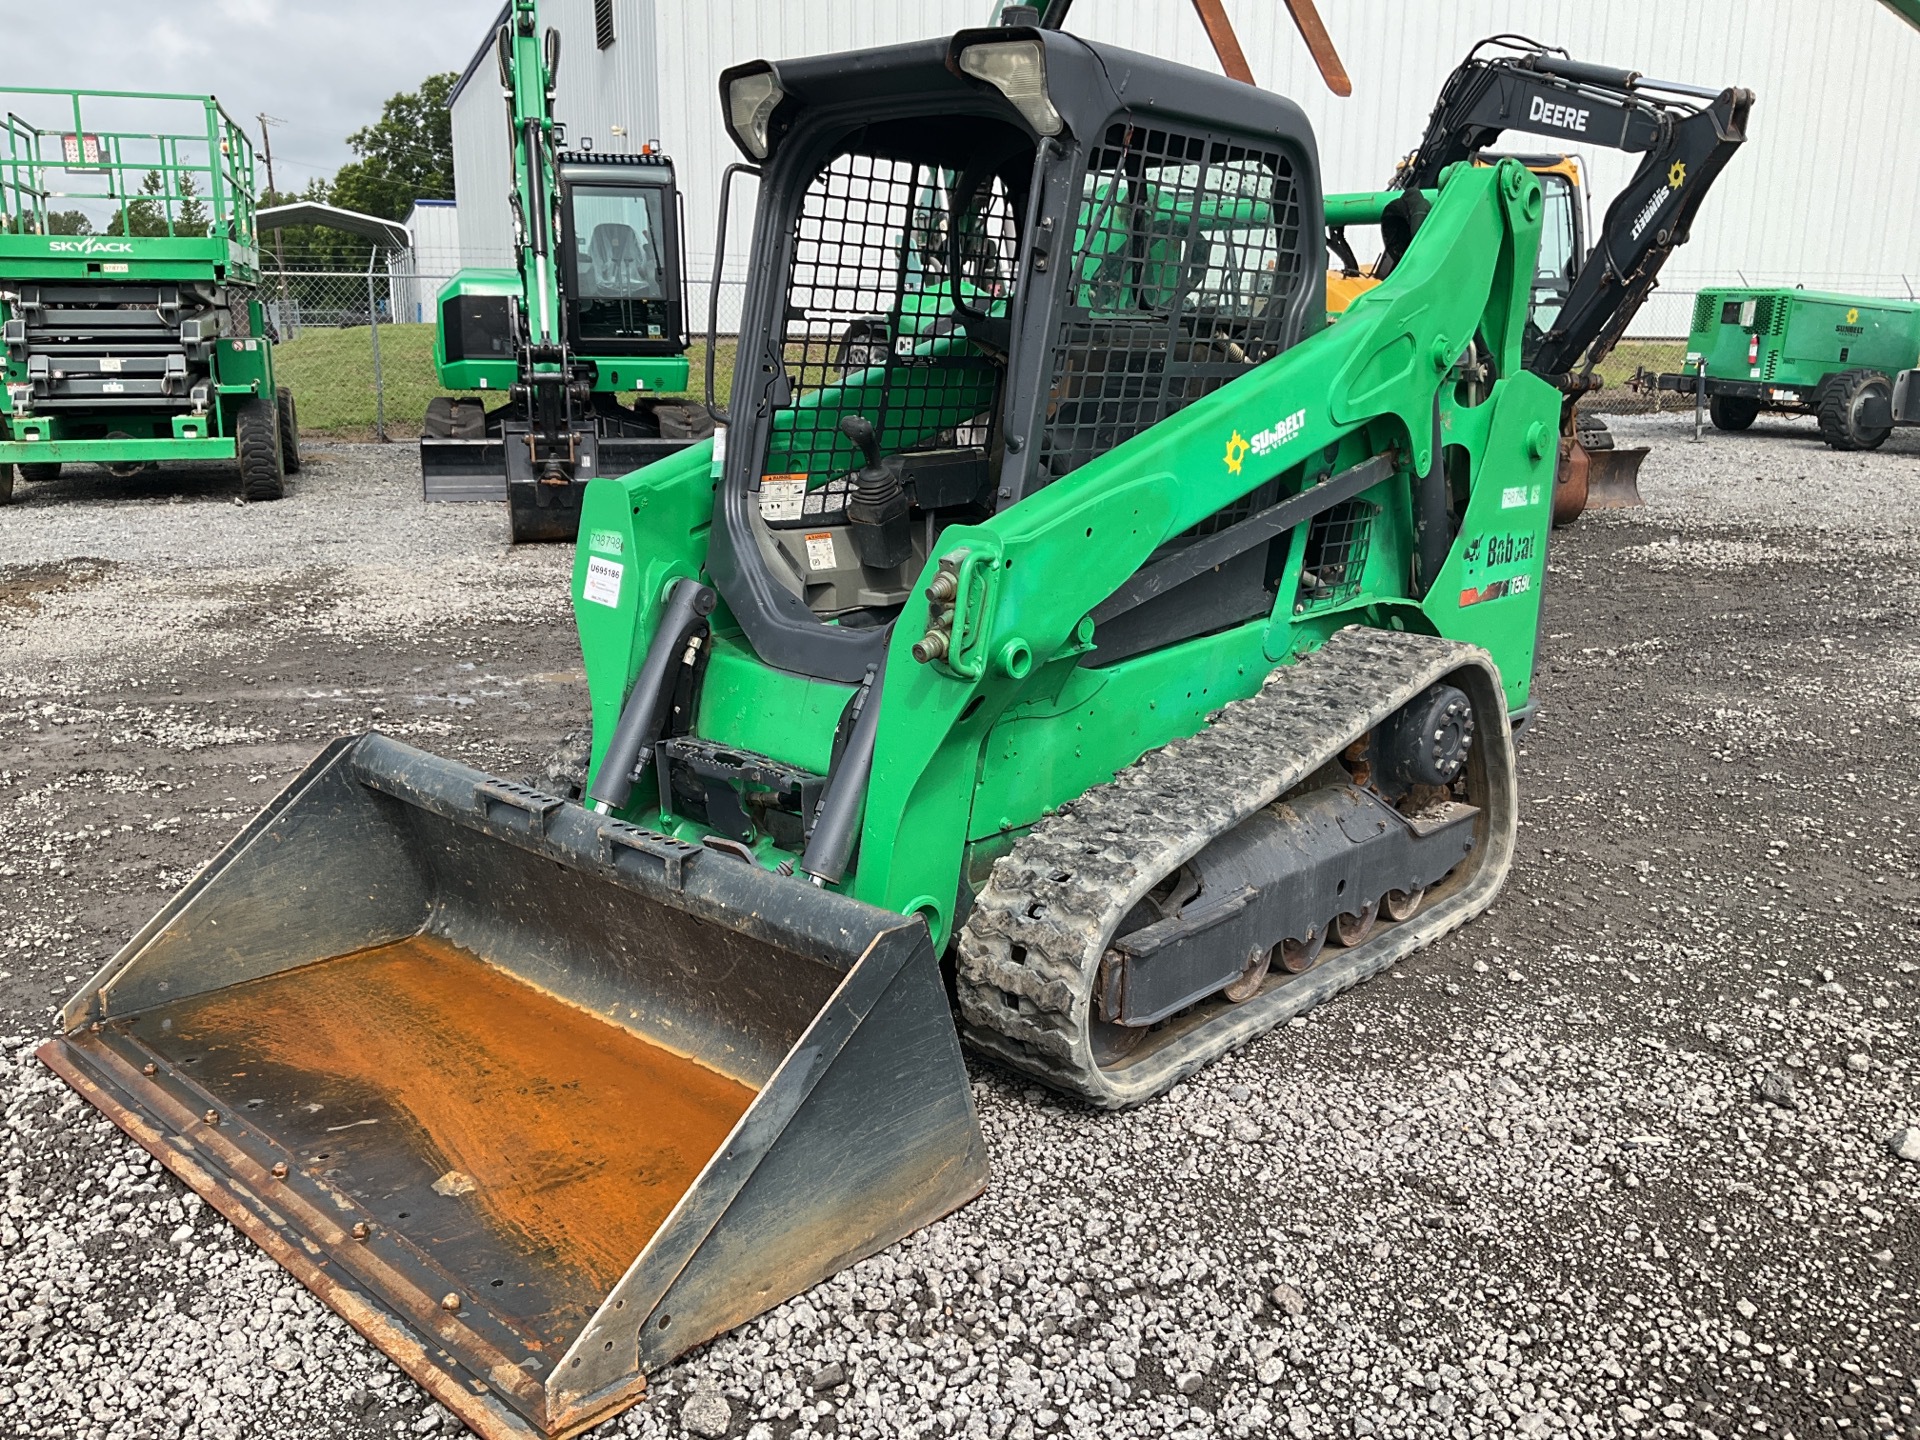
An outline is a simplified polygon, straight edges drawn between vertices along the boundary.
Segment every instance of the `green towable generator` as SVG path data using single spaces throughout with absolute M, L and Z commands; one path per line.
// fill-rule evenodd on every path
M 1514 857 L 1519 792 L 1510 726 L 1531 710 L 1562 395 L 1523 363 L 1545 209 L 1540 181 L 1516 160 L 1446 170 L 1390 275 L 1328 320 L 1327 216 L 1378 226 L 1402 192 L 1326 198 L 1308 118 L 1283 96 L 1064 33 L 1022 6 L 1006 25 L 869 51 L 742 64 L 721 76 L 722 116 L 760 184 L 729 422 L 718 438 L 583 489 L 572 591 L 595 723 L 582 789 L 497 779 L 376 734 L 339 739 L 68 1003 L 42 1058 L 488 1440 L 571 1436 L 643 1394 L 648 1372 L 980 1194 L 989 1166 L 960 1044 L 1103 1109 L 1146 1103 L 1203 1066 L 1416 954 L 1493 904 Z
M 267 501 L 283 494 L 285 474 L 300 468 L 292 394 L 275 383 L 273 348 L 259 298 L 253 154 L 246 135 L 211 96 L 5 88 L 4 152 L 0 154 L 0 338 L 4 343 L 5 407 L 0 413 L 0 504 L 13 496 L 15 466 L 28 482 L 55 480 L 66 463 L 93 463 L 125 476 L 160 462 L 238 461 L 244 498 Z
M 1704 396 L 1713 424 L 1722 431 L 1744 431 L 1764 412 L 1815 415 L 1824 441 L 1838 449 L 1873 449 L 1884 442 L 1896 424 L 1920 422 L 1920 393 L 1913 393 L 1908 415 L 1894 402 L 1920 387 L 1899 385 L 1900 377 L 1920 363 L 1920 301 L 1850 296 L 1792 288 L 1735 287 L 1700 291 L 1696 303 L 1682 371 L 1656 376 L 1658 389 Z

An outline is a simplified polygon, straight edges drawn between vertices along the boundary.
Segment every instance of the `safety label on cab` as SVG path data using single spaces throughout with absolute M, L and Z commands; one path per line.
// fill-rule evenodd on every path
M 806 534 L 805 539 L 809 569 L 815 571 L 838 569 L 833 537 L 830 532 Z
M 807 474 L 768 474 L 762 476 L 759 506 L 762 519 L 768 521 L 796 520 L 801 518 L 807 485 Z
M 588 601 L 610 607 L 618 607 L 623 576 L 623 564 L 596 556 L 589 556 L 583 590 L 584 596 Z

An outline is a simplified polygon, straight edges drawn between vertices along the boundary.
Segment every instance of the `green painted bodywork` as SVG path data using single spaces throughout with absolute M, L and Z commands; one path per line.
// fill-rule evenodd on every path
M 1553 387 L 1522 369 L 1520 349 L 1540 228 L 1539 182 L 1512 161 L 1451 173 L 1393 276 L 1357 299 L 1341 318 L 1141 434 L 984 520 L 943 530 L 935 553 L 962 559 L 952 654 L 923 666 L 909 652 L 927 626 L 930 562 L 893 626 L 873 771 L 856 860 L 839 888 L 892 911 L 923 914 L 944 946 L 963 893 L 1027 826 L 1160 745 L 1203 728 L 1213 709 L 1256 692 L 1272 669 L 1315 649 L 1336 629 L 1356 623 L 1442 635 L 1484 645 L 1498 662 L 1512 708 L 1529 703 L 1561 401 Z M 1303 605 L 1291 580 L 1280 583 L 1269 616 L 1102 666 L 1091 612 L 1169 540 L 1273 479 L 1284 495 L 1389 450 L 1397 468 L 1363 497 L 1380 508 L 1359 591 L 1342 604 Z M 676 577 L 703 577 L 719 470 L 710 440 L 618 480 L 596 479 L 586 491 L 574 577 L 574 604 L 592 699 L 596 767 L 645 653 L 666 591 Z M 797 676 L 754 653 L 723 603 L 712 618 L 711 655 L 692 732 L 823 774 L 851 687 Z M 1413 477 L 1429 464 L 1436 396 L 1446 465 L 1464 514 L 1441 573 L 1423 598 L 1412 589 Z M 698 842 L 700 826 L 662 811 L 650 777 L 636 786 L 626 819 Z M 1453 364 L 1475 339 L 1499 377 L 1478 397 L 1464 390 Z M 585 597 L 590 557 L 622 566 L 615 604 Z M 1334 197 L 1327 206 L 1353 223 L 1376 222 L 1390 195 Z M 807 398 L 843 413 L 860 413 L 861 375 Z M 1245 441 L 1284 422 L 1287 438 L 1255 456 Z M 960 423 L 979 397 L 959 394 L 937 423 Z M 1298 576 L 1307 526 L 1295 527 L 1285 576 Z M 753 847 L 764 865 L 797 859 L 762 839 Z M 900 449 L 915 437 L 884 435 L 883 449 Z
M 5 87 L 0 94 L 8 109 L 0 137 L 0 324 L 15 313 L 4 295 L 16 283 L 257 285 L 259 278 L 252 149 L 245 132 L 211 96 Z M 0 463 L 209 461 L 234 458 L 233 401 L 275 393 L 273 355 L 261 305 L 247 301 L 247 336 L 223 338 L 208 351 L 213 404 L 199 417 L 173 407 L 34 410 L 14 403 L 11 391 L 0 406 Z M 89 114 L 112 109 L 114 102 L 143 102 L 150 117 L 164 103 L 169 128 L 119 131 L 89 124 Z M 117 207 L 98 234 L 79 236 L 49 233 L 51 213 L 87 204 Z M 27 385 L 26 358 L 9 350 L 0 369 L 8 386 Z M 57 110 L 62 127 L 36 126 L 14 112 Z M 204 225 L 192 224 L 186 212 L 190 196 L 204 211 Z M 141 189 L 155 173 L 162 178 L 158 194 Z M 70 157 L 67 144 L 88 147 Z
M 1703 359 L 1710 379 L 1753 381 L 1803 389 L 1813 389 L 1829 376 L 1861 367 L 1892 373 L 1920 365 L 1920 303 L 1783 288 L 1737 287 L 1701 291 L 1696 302 L 1683 373 L 1693 377 Z

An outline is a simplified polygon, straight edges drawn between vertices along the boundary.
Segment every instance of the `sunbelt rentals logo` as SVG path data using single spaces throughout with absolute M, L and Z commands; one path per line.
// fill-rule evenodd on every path
M 1224 459 L 1229 473 L 1240 475 L 1246 455 L 1250 453 L 1263 457 L 1293 438 L 1304 428 L 1306 421 L 1305 409 L 1296 411 L 1256 434 L 1249 440 L 1235 429 L 1228 442 Z
M 89 236 L 82 239 L 54 239 L 49 241 L 49 250 L 53 253 L 65 253 L 91 255 L 98 254 L 130 254 L 132 247 L 129 241 L 111 241 Z

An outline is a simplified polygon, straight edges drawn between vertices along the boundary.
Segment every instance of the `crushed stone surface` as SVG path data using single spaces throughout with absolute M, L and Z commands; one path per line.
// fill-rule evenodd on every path
M 1152 1106 L 1102 1116 L 973 1059 L 968 1063 L 995 1170 L 982 1199 L 665 1369 L 641 1404 L 592 1433 L 608 1437 L 1471 1436 L 1920 1437 L 1920 818 L 1920 627 L 1920 432 L 1866 455 L 1834 455 L 1799 421 L 1692 443 L 1690 417 L 1613 420 L 1618 443 L 1648 444 L 1643 510 L 1592 514 L 1553 540 L 1540 716 L 1523 735 L 1521 857 L 1491 913 L 1386 975 L 1201 1073 Z M 498 506 L 422 506 L 410 447 L 332 446 L 276 505 L 239 506 L 219 472 L 28 484 L 0 521 L 0 1436 L 95 1440 L 316 1440 L 462 1433 L 453 1418 L 32 1058 L 60 1003 L 332 735 L 373 727 L 514 779 L 586 716 L 567 602 L 568 547 L 508 548 Z

